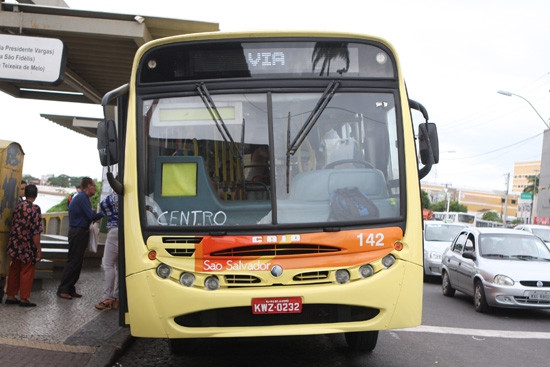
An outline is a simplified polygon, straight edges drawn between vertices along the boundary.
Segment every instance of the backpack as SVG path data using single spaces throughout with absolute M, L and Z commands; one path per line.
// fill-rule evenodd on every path
M 356 187 L 348 187 L 337 189 L 330 194 L 330 211 L 329 220 L 337 221 L 348 220 L 370 219 L 379 217 L 379 211 L 376 205 L 367 196 L 367 195 Z

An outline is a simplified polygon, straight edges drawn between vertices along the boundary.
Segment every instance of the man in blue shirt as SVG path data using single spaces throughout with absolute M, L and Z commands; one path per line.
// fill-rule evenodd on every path
M 69 206 L 69 229 L 68 236 L 69 246 L 68 259 L 65 265 L 60 284 L 57 291 L 57 295 L 61 298 L 65 299 L 80 298 L 82 295 L 76 292 L 75 285 L 79 278 L 84 258 L 84 254 L 88 244 L 89 238 L 89 228 L 91 223 L 100 219 L 104 215 L 101 213 L 95 213 L 92 211 L 90 199 L 96 192 L 96 186 L 94 181 L 88 177 L 84 177 L 81 181 L 81 193 L 75 195 Z

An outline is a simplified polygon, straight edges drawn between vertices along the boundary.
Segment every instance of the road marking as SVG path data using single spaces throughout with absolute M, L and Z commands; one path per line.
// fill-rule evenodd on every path
M 550 340 L 550 332 L 533 332 L 521 331 L 499 330 L 475 329 L 432 326 L 421 325 L 417 327 L 406 329 L 397 329 L 393 331 L 435 333 L 442 334 L 465 335 L 481 337 L 491 337 L 515 339 L 543 339 Z
M 97 347 L 89 346 L 81 346 L 58 344 L 54 344 L 42 342 L 27 340 L 14 339 L 4 338 L 0 338 L 0 344 L 10 345 L 15 346 L 24 347 L 28 347 L 38 349 L 53 351 L 65 352 L 80 353 L 86 353 L 91 354 L 96 353 Z

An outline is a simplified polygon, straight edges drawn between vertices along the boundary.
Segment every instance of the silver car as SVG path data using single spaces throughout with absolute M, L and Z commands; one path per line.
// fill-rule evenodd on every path
M 442 291 L 445 296 L 452 297 L 457 290 L 473 297 L 475 310 L 479 312 L 488 312 L 491 307 L 514 308 L 550 308 L 550 251 L 540 238 L 528 232 L 510 229 L 492 228 L 472 228 L 462 230 L 450 247 L 445 252 L 442 259 Z
M 530 232 L 536 235 L 542 239 L 547 245 L 550 245 L 550 226 L 545 225 L 529 224 L 520 224 L 522 225 L 518 225 L 513 229 L 520 230 Z
M 454 239 L 466 225 L 465 224 L 451 223 L 447 223 L 440 221 L 424 221 L 424 272 L 425 276 L 441 276 L 441 262 L 442 256 L 446 248 L 449 247 Z

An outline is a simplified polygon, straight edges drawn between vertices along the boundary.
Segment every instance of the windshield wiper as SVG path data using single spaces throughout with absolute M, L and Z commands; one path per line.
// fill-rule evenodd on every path
M 549 261 L 549 259 L 537 257 L 538 256 L 526 255 L 512 255 L 509 257 L 513 258 L 517 258 L 523 260 L 544 260 Z
M 214 102 L 209 92 L 204 83 L 198 83 L 196 86 L 199 94 L 204 104 L 208 110 L 217 128 L 225 142 L 229 144 L 234 157 L 242 160 L 243 158 L 233 139 Z
M 340 83 L 333 80 L 329 84 L 317 102 L 317 104 L 311 112 L 308 118 L 292 142 L 290 143 L 291 116 L 290 112 L 288 113 L 287 132 L 287 143 L 286 166 L 286 187 L 287 193 L 289 192 L 290 160 L 290 156 L 294 155 L 301 145 L 319 118 L 332 98 L 337 88 L 339 87 Z
M 486 257 L 492 257 L 505 258 L 509 258 L 509 256 L 507 255 L 499 254 L 495 253 L 491 253 L 489 254 L 484 254 L 481 256 Z
M 317 121 L 332 98 L 337 88 L 339 87 L 340 83 L 333 80 L 329 84 L 321 96 L 313 110 L 311 112 L 308 118 L 292 142 L 287 147 L 287 162 L 290 155 L 294 155 L 301 145 Z M 290 115 L 289 117 L 289 129 L 290 127 Z

